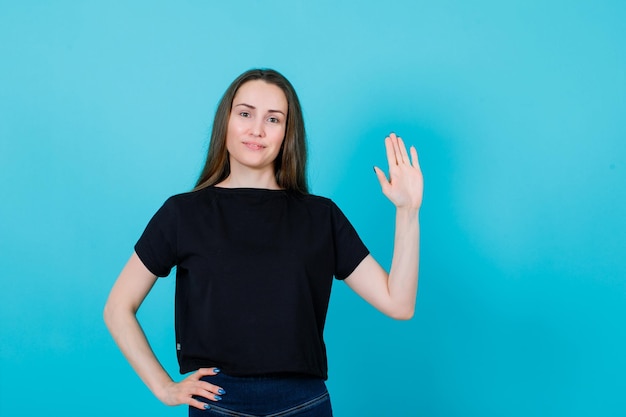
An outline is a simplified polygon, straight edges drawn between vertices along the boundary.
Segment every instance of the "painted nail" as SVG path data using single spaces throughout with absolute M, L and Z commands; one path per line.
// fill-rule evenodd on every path
M 209 404 L 204 404 L 204 408 L 205 410 L 209 410 L 211 408 Z
M 224 389 L 220 388 L 218 389 L 218 393 L 222 395 L 226 393 Z
M 216 373 L 218 373 L 222 371 L 218 368 L 214 368 L 213 371 Z
M 221 397 L 217 395 L 214 397 L 216 401 L 219 401 L 223 398 Z

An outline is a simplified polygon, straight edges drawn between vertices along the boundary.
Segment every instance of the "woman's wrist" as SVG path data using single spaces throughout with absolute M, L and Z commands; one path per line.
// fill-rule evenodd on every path
M 149 387 L 156 398 L 165 404 L 169 404 L 169 395 L 168 391 L 170 386 L 175 383 L 168 375 L 166 378 L 163 378 L 150 385 Z
M 397 206 L 396 209 L 396 213 L 398 217 L 410 219 L 417 218 L 419 214 L 420 208 L 419 206 L 415 207 L 409 206 Z

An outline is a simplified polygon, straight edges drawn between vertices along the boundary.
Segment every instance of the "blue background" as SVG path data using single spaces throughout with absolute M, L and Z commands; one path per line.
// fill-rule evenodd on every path
M 372 309 L 338 281 L 335 286 L 326 333 L 330 359 L 330 388 L 337 416 L 625 416 L 626 408 L 626 3 L 619 1 L 394 1 L 378 2 L 294 1 L 133 1 L 0 1 L 0 415 L 34 416 L 186 415 L 186 408 L 170 409 L 158 402 L 135 375 L 109 337 L 101 317 L 106 296 L 150 216 L 168 196 L 191 188 L 203 162 L 213 114 L 223 90 L 238 74 L 252 67 L 274 67 L 293 82 L 303 103 L 309 136 L 311 191 L 333 198 L 342 207 L 378 260 L 387 267 L 391 259 L 394 207 L 382 196 L 371 166 L 386 166 L 382 139 L 392 129 L 418 148 L 426 182 L 422 221 L 422 262 L 416 318 L 409 322 L 393 322 Z M 173 340 L 173 278 L 159 281 L 138 315 L 158 356 L 175 377 L 177 372 Z

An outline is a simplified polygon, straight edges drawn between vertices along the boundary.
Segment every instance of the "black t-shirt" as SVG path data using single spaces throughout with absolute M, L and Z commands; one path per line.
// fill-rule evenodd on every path
M 220 367 L 225 373 L 237 376 L 292 373 L 327 378 L 327 361 L 323 333 L 333 277 L 344 279 L 356 268 L 369 252 L 346 217 L 331 200 L 313 195 L 302 195 L 282 190 L 207 187 L 198 191 L 177 195 L 168 199 L 150 221 L 135 247 L 135 251 L 146 267 L 157 276 L 165 277 L 176 266 L 175 326 L 177 351 L 181 374 L 202 367 Z

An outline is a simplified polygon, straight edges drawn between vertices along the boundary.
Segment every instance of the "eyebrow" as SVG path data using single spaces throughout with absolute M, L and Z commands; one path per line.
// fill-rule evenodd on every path
M 256 107 L 252 105 L 245 103 L 237 103 L 239 104 L 235 104 L 234 107 L 241 106 L 243 106 L 250 109 L 256 109 Z M 283 116 L 285 115 L 283 111 L 279 110 L 273 110 L 271 109 L 267 111 L 271 113 L 279 113 L 283 115 Z

